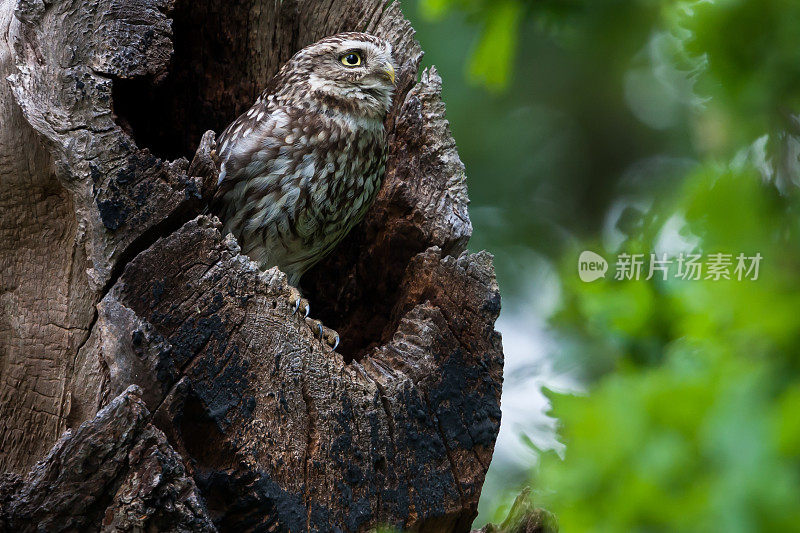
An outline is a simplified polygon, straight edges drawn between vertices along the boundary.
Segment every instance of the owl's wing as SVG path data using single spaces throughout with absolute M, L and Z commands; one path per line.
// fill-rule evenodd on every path
M 219 201 L 240 182 L 260 174 L 271 160 L 276 157 L 288 132 L 288 116 L 281 108 L 268 108 L 262 95 L 248 111 L 240 116 L 224 130 L 217 140 L 220 162 L 220 172 L 214 202 Z

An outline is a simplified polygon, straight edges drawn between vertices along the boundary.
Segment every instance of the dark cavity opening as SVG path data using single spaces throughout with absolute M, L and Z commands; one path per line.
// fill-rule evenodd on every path
M 339 333 L 342 340 L 337 350 L 348 363 L 354 360 L 360 360 L 374 348 L 390 341 L 397 327 L 398 317 L 392 314 L 399 297 L 398 289 L 410 259 L 425 249 L 425 239 L 412 224 L 402 224 L 395 220 L 392 228 L 386 228 L 387 219 L 401 215 L 397 213 L 378 213 L 374 207 L 363 222 L 356 226 L 331 254 L 304 275 L 301 285 L 311 304 L 311 315 Z
M 113 105 L 118 124 L 133 137 L 140 148 L 149 148 L 154 155 L 169 160 L 184 157 L 191 159 L 204 132 L 210 129 L 219 133 L 255 100 L 264 81 L 248 67 L 253 60 L 248 48 L 248 8 L 232 9 L 227 1 L 194 2 L 187 0 L 178 0 L 172 13 L 174 53 L 166 76 L 156 83 L 152 78 L 115 79 L 113 86 Z M 276 67 L 263 64 L 264 73 Z M 270 58 L 263 58 L 262 63 L 268 63 Z

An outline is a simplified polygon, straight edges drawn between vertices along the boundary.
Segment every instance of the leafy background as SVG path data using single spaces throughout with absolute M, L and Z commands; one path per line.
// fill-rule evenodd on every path
M 474 232 L 470 248 L 493 251 L 504 300 L 498 327 L 503 334 L 506 360 L 502 429 L 475 525 L 501 521 L 515 495 L 527 484 L 533 488 L 530 499 L 556 514 L 562 531 L 797 531 L 800 523 L 800 247 L 800 2 L 793 0 L 413 0 L 403 5 L 432 64 L 441 71 L 452 129 L 468 171 Z M 762 254 L 761 270 L 757 281 L 613 280 L 614 260 L 621 253 Z M 611 262 L 605 279 L 583 284 L 577 276 L 577 258 L 582 250 L 593 250 Z

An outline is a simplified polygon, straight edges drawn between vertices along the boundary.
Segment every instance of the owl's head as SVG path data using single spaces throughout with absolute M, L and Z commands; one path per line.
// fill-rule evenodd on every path
M 324 108 L 366 117 L 382 119 L 389 110 L 395 85 L 395 69 L 391 43 L 369 34 L 351 32 L 337 34 L 323 39 L 297 52 L 281 70 L 278 76 L 283 86 L 277 93 L 283 93 L 285 89 L 291 89 L 295 100 L 304 98 L 306 103 L 316 102 Z

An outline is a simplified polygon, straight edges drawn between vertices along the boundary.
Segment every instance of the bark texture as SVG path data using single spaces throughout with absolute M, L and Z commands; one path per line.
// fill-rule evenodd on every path
M 0 0 L 0 345 L 0 489 L 0 530 L 365 531 L 382 524 L 422 531 L 469 531 L 499 426 L 503 347 L 493 326 L 501 303 L 489 254 L 465 252 L 470 232 L 464 171 L 444 117 L 440 79 L 434 69 L 417 75 L 422 53 L 397 4 L 382 1 L 160 0 Z M 278 67 L 298 49 L 327 35 L 348 30 L 367 31 L 392 40 L 400 66 L 396 102 L 388 120 L 390 152 L 385 183 L 366 220 L 303 281 L 315 316 L 340 332 L 343 342 L 337 353 L 327 349 L 289 306 L 286 278 L 278 269 L 260 271 L 204 210 L 217 175 L 212 154 L 214 134 L 249 106 Z

